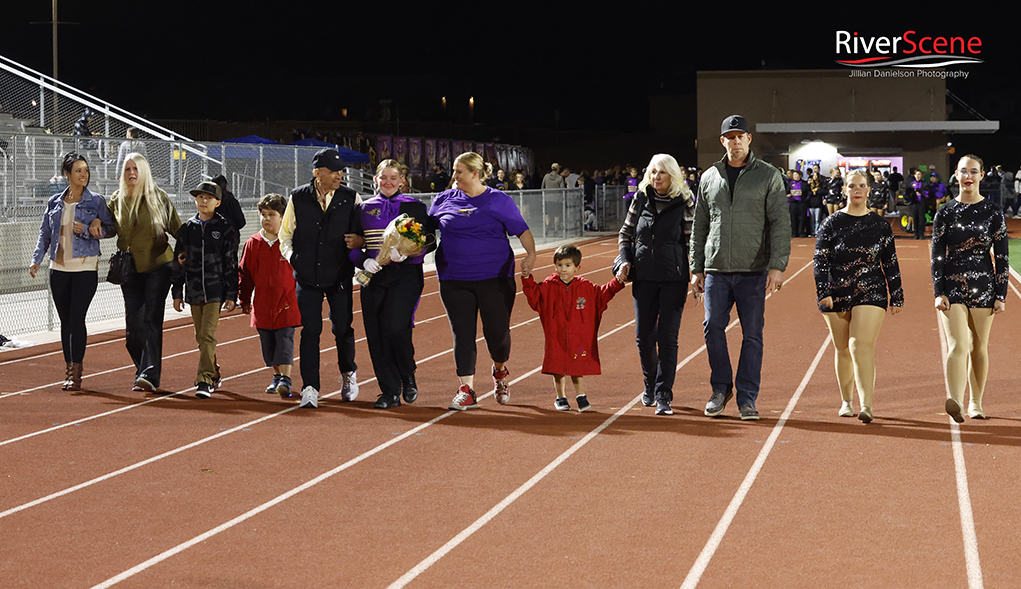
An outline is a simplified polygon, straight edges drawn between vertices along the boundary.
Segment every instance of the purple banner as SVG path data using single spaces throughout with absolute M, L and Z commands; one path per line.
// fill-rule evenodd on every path
M 408 164 L 407 155 L 407 149 L 408 139 L 405 137 L 393 137 L 393 153 L 392 157 L 400 163 L 406 165 Z
M 411 175 L 415 177 L 421 177 L 423 172 L 422 143 L 422 138 L 411 138 L 409 141 L 409 156 L 408 158 Z
M 377 152 L 378 162 L 392 157 L 392 136 L 377 136 Z
M 425 147 L 425 164 L 427 173 L 431 173 L 433 166 L 437 163 L 436 144 L 436 140 L 428 139 L 424 141 Z

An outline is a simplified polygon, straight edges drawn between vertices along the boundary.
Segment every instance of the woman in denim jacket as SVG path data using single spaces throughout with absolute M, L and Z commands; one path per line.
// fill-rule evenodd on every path
M 100 248 L 98 239 L 112 236 L 115 232 L 113 218 L 103 197 L 88 190 L 90 176 L 89 167 L 84 157 L 72 151 L 63 158 L 62 171 L 68 181 L 68 188 L 50 198 L 42 220 L 39 237 L 29 269 L 30 274 L 34 279 L 44 257 L 48 255 L 50 262 L 50 288 L 61 325 L 61 339 L 66 368 L 63 390 L 81 390 L 82 365 L 87 339 L 86 314 L 97 289 Z

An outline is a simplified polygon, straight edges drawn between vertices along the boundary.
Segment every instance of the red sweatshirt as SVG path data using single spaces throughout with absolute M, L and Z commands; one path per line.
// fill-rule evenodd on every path
M 239 267 L 240 280 L 239 299 L 243 305 L 252 303 L 252 293 L 254 288 L 256 296 L 251 315 L 251 327 L 272 330 L 302 325 L 296 297 L 295 281 L 291 264 L 281 255 L 279 238 L 272 246 L 267 243 L 261 231 L 256 233 L 245 242 Z
M 576 277 L 568 284 L 563 283 L 555 272 L 538 285 L 530 275 L 522 280 L 523 289 L 530 306 L 539 313 L 545 336 L 545 347 L 542 372 L 546 374 L 562 374 L 576 376 L 600 374 L 597 338 L 601 317 L 610 299 L 625 286 L 615 278 L 605 285 L 596 285 L 581 277 Z

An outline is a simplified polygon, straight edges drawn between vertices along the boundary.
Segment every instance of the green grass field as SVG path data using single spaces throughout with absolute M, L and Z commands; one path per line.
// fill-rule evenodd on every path
M 1021 272 L 1021 239 L 1009 239 L 1009 258 L 1011 267 L 1016 271 Z

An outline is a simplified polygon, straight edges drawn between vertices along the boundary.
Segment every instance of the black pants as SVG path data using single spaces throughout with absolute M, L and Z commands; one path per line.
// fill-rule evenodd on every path
M 476 344 L 477 322 L 481 315 L 483 332 L 490 355 L 494 362 L 505 363 L 509 358 L 511 341 L 510 336 L 510 318 L 514 303 L 516 288 L 513 277 L 472 281 L 441 280 L 439 289 L 452 331 L 455 363 L 458 377 L 475 375 L 477 352 Z
M 791 221 L 792 237 L 804 237 L 808 235 L 808 218 L 807 213 L 808 209 L 807 202 L 803 201 L 792 201 L 788 203 Z
M 926 215 L 928 209 L 926 201 L 919 202 L 913 203 L 909 207 L 913 218 L 914 230 L 914 234 L 917 239 L 921 239 L 925 237 Z
M 673 398 L 672 388 L 675 380 L 678 349 L 678 335 L 683 308 L 687 295 L 688 285 L 686 281 L 660 282 L 642 280 L 633 282 L 633 294 L 636 324 L 636 340 L 639 351 L 646 391 L 652 393 L 655 399 L 671 402 Z
M 353 297 L 350 282 L 345 281 L 329 289 L 323 290 L 297 283 L 296 288 L 297 300 L 302 323 L 299 351 L 301 359 L 300 369 L 303 386 L 311 386 L 320 391 L 320 338 L 323 324 L 322 311 L 324 297 L 330 306 L 329 315 L 336 344 L 339 368 L 342 373 L 356 371 L 352 307 Z
M 413 340 L 413 327 L 414 315 L 424 286 L 423 271 L 420 264 L 411 264 L 404 266 L 384 266 L 360 292 L 363 319 L 370 356 L 381 393 L 394 397 L 401 393 L 401 377 L 413 374 L 416 368 Z
M 121 287 L 125 303 L 126 348 L 136 368 L 136 377 L 143 377 L 155 386 L 159 386 L 161 377 L 162 339 L 164 315 L 167 297 L 170 289 L 172 272 L 171 265 L 167 263 L 144 273 L 137 273 Z
M 65 362 L 82 363 L 87 341 L 86 315 L 97 289 L 98 271 L 70 272 L 50 270 L 50 288 L 61 325 L 61 342 Z

